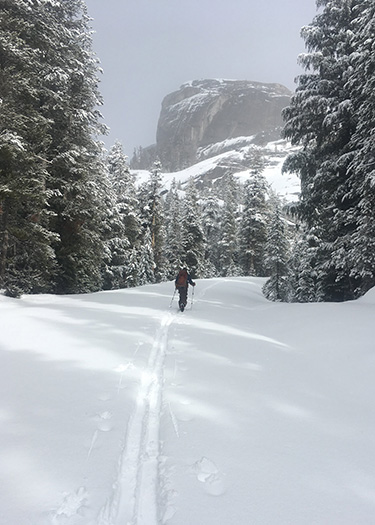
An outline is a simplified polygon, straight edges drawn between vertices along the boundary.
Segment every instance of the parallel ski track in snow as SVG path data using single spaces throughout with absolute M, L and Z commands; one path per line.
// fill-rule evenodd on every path
M 98 521 L 98 525 L 158 525 L 160 521 L 158 501 L 159 489 L 159 466 L 160 444 L 159 433 L 162 402 L 162 392 L 164 376 L 164 363 L 167 350 L 168 329 L 176 316 L 169 311 L 162 319 L 150 352 L 147 366 L 142 373 L 140 386 L 134 409 L 129 421 L 123 452 L 120 458 L 118 479 L 114 486 L 114 491 L 111 499 L 102 510 Z

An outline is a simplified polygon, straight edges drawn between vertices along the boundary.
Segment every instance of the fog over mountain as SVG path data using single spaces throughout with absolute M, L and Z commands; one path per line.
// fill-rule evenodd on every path
M 275 190 L 289 199 L 294 200 L 299 191 L 299 181 L 293 176 L 281 177 L 282 164 L 291 147 L 281 136 L 283 124 L 281 110 L 289 104 L 291 93 L 289 89 L 279 84 L 267 84 L 244 80 L 205 79 L 185 83 L 176 91 L 165 96 L 163 100 L 157 127 L 157 143 L 144 148 L 139 148 L 130 165 L 135 170 L 150 170 L 156 159 L 160 161 L 166 182 L 174 177 L 183 183 L 192 176 L 201 185 L 218 184 L 225 175 L 230 173 L 242 179 L 247 178 L 255 162 L 262 161 L 266 175 Z
M 163 97 L 188 80 L 211 78 L 247 79 L 270 83 L 279 82 L 293 91 L 295 87 L 294 78 L 302 72 L 296 57 L 305 51 L 303 41 L 300 36 L 301 27 L 310 23 L 316 13 L 315 0 L 301 0 L 254 2 L 247 0 L 236 0 L 235 5 L 231 2 L 208 0 L 146 2 L 138 0 L 86 0 L 89 14 L 92 18 L 94 49 L 101 63 L 103 73 L 100 86 L 104 101 L 103 113 L 105 122 L 110 127 L 110 134 L 103 139 L 108 148 L 118 139 L 123 145 L 127 155 L 131 156 L 135 147 L 155 143 L 157 122 Z
M 281 110 L 288 105 L 291 93 L 287 88 L 277 84 L 268 84 L 239 80 L 217 80 L 199 80 L 182 85 L 179 90 L 166 96 L 163 101 L 157 129 L 156 153 L 166 170 L 175 170 L 190 166 L 203 156 L 209 156 L 209 147 L 229 139 L 252 136 L 254 143 L 260 144 L 280 138 L 280 129 L 282 125 Z

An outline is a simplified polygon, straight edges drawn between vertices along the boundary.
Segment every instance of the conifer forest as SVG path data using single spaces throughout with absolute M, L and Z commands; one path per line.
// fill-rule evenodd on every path
M 298 58 L 305 72 L 298 77 L 290 105 L 283 112 L 284 123 L 283 136 L 296 147 L 284 163 L 283 171 L 298 174 L 301 182 L 300 199 L 293 206 L 287 205 L 268 186 L 264 176 L 262 158 L 255 154 L 245 184 L 228 173 L 219 185 L 199 185 L 192 180 L 183 188 L 173 180 L 167 190 L 162 184 L 163 166 L 156 161 L 146 182 L 139 183 L 129 168 L 123 145 L 118 141 L 107 151 L 100 139 L 107 130 L 100 112 L 100 63 L 93 50 L 90 22 L 84 0 L 2 0 L 0 23 L 0 287 L 9 296 L 16 297 L 23 293 L 71 294 L 131 287 L 174 279 L 180 265 L 187 265 L 194 279 L 224 276 L 259 276 L 268 278 L 263 290 L 270 300 L 304 302 L 349 300 L 359 297 L 375 285 L 375 6 L 374 0 L 317 0 L 319 11 L 312 22 L 301 30 L 306 52 Z

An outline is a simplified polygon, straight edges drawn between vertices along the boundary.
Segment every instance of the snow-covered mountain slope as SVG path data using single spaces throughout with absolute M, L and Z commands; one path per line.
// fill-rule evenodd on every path
M 263 280 L 254 278 L 198 280 L 193 302 L 183 314 L 177 312 L 176 298 L 171 305 L 173 282 L 125 290 L 73 296 L 23 296 L 19 301 L 0 296 L 0 385 L 1 395 L 0 418 L 0 525 L 226 525 L 233 522 L 237 525 L 368 525 L 373 522 L 375 502 L 375 406 L 373 323 L 375 312 L 375 294 L 373 289 L 361 300 L 339 304 L 284 304 L 267 302 L 260 292 Z
M 263 173 L 272 189 L 288 202 L 298 201 L 300 190 L 300 179 L 294 174 L 282 174 L 282 165 L 287 155 L 296 149 L 286 141 L 280 140 L 271 142 L 262 147 L 256 146 L 251 142 L 251 137 L 241 137 L 237 140 L 233 139 L 216 144 L 211 148 L 209 154 L 216 154 L 206 159 L 204 149 L 201 153 L 201 160 L 189 168 L 176 172 L 163 174 L 163 186 L 168 189 L 174 179 L 183 186 L 192 178 L 196 181 L 198 185 L 205 186 L 213 184 L 220 184 L 220 181 L 229 171 L 243 183 L 250 175 L 251 158 L 255 151 L 261 154 L 266 166 Z M 131 170 L 135 175 L 139 184 L 146 181 L 151 173 L 146 170 Z

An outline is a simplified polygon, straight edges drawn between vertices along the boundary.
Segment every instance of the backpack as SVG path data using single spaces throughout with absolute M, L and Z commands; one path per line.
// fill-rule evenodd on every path
M 178 287 L 185 287 L 187 286 L 187 282 L 188 276 L 187 272 L 183 270 L 181 270 L 178 275 L 176 283 L 177 288 Z

